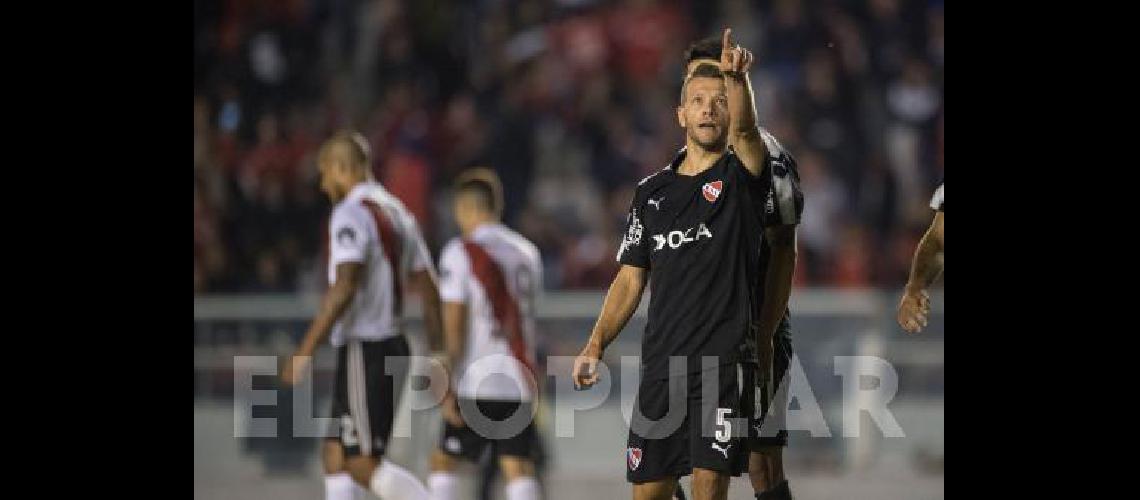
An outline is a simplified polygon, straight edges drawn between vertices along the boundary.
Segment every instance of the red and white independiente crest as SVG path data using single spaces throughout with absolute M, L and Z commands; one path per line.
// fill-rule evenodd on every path
M 723 188 L 723 182 L 720 180 L 716 180 L 703 185 L 702 189 L 702 193 L 705 199 L 711 203 L 715 202 L 721 193 Z

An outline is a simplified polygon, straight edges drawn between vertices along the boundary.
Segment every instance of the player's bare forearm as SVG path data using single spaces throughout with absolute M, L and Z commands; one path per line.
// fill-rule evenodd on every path
M 338 318 L 342 315 L 351 303 L 358 287 L 363 269 L 363 263 L 347 262 L 338 265 L 336 269 L 337 280 L 326 293 L 323 299 L 319 310 L 308 330 L 296 354 L 298 356 L 311 356 L 318 346 L 326 340 Z
M 435 353 L 444 349 L 444 333 L 441 304 L 438 286 L 434 277 L 428 270 L 412 273 L 412 280 L 421 298 L 423 309 L 424 323 L 430 350 Z
M 467 307 L 463 302 L 444 302 L 442 315 L 444 338 L 444 347 L 449 364 L 449 368 L 459 366 L 465 350 Z
M 728 141 L 732 146 L 746 168 L 754 175 L 759 175 L 762 171 L 767 153 L 765 143 L 761 138 L 751 82 L 748 73 L 753 61 L 753 54 L 746 49 L 733 46 L 730 41 L 730 30 L 726 29 L 723 38 L 721 68 L 725 76 L 727 105 L 730 120 Z
M 767 154 L 766 145 L 761 137 L 756 119 L 751 87 L 748 75 L 744 74 L 739 80 L 731 76 L 726 78 L 730 113 L 732 117 L 730 138 L 730 142 L 741 162 L 753 175 L 758 175 L 762 172 Z
M 797 255 L 796 246 L 796 226 L 784 225 L 766 229 L 765 233 L 770 249 L 770 256 L 764 284 L 764 302 L 761 307 L 758 320 L 759 328 L 757 341 L 770 342 L 785 313 L 790 296 Z
M 759 146 L 763 146 L 758 129 L 758 123 L 750 79 L 747 73 L 727 73 L 726 78 L 726 94 L 730 118 L 730 131 L 735 145 L 740 139 L 761 141 Z
M 937 212 L 933 221 L 920 242 L 914 256 L 908 281 L 906 287 L 908 293 L 917 293 L 930 287 L 942 273 L 944 265 L 944 241 L 943 232 L 944 216 L 943 212 Z
M 638 306 L 646 283 L 647 273 L 645 269 L 627 265 L 623 265 L 610 287 L 606 295 L 601 312 L 592 332 L 586 348 L 598 355 L 612 342 L 624 327 Z

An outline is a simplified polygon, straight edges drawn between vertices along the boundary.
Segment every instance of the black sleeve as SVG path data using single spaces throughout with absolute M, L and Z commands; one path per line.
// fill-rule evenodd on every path
M 647 236 L 643 234 L 643 227 L 641 218 L 644 211 L 644 203 L 641 199 L 641 192 L 639 188 L 635 193 L 631 204 L 623 237 L 616 260 L 621 264 L 648 269 L 650 266 Z

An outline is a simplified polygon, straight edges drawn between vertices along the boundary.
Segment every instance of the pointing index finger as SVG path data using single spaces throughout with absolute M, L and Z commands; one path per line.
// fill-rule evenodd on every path
M 725 28 L 722 39 L 722 50 L 726 51 L 731 49 L 731 44 L 730 40 L 731 28 Z

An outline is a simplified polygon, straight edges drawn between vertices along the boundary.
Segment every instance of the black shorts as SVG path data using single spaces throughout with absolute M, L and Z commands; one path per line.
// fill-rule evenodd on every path
M 337 349 L 337 364 L 331 412 L 335 429 L 335 438 L 344 448 L 347 456 L 382 456 L 392 431 L 395 410 L 398 404 L 406 375 L 409 345 L 401 335 L 384 341 L 366 341 L 350 340 Z M 405 357 L 402 362 L 392 364 L 393 375 L 384 374 L 388 357 Z
M 752 420 L 749 424 L 749 447 L 753 449 L 774 446 L 786 447 L 788 443 L 788 433 L 786 427 L 786 412 L 788 405 L 789 386 L 781 387 L 787 378 L 793 352 L 790 323 L 785 315 L 774 334 L 773 357 L 773 372 L 774 384 L 769 389 L 760 385 L 761 377 L 757 376 L 754 365 L 749 366 L 746 375 L 749 379 L 747 386 L 754 388 L 749 398 L 748 407 L 752 409 L 751 414 Z M 775 410 L 769 415 L 770 408 Z
M 745 376 L 743 364 L 727 364 L 705 372 L 693 373 L 671 379 L 641 381 L 631 421 L 626 453 L 627 480 L 634 484 L 687 475 L 695 468 L 708 469 L 738 477 L 747 467 L 747 451 L 744 447 L 751 408 L 745 404 L 750 398 L 751 391 L 743 391 Z M 709 399 L 715 392 L 716 404 L 703 405 L 702 391 L 706 380 L 714 384 Z M 668 416 L 670 395 L 676 402 L 675 413 Z
M 447 455 L 459 457 L 476 462 L 488 449 L 495 456 L 509 456 L 536 459 L 537 443 L 533 420 L 533 402 L 527 402 L 500 400 L 481 400 L 461 399 L 459 403 L 467 425 L 460 427 L 453 426 L 445 420 L 443 432 L 439 444 L 439 449 Z M 488 421 L 489 429 L 466 418 L 470 411 L 464 408 L 477 408 Z M 518 423 L 517 430 L 508 428 L 503 424 L 495 424 L 513 417 L 520 419 L 525 418 L 524 426 Z

